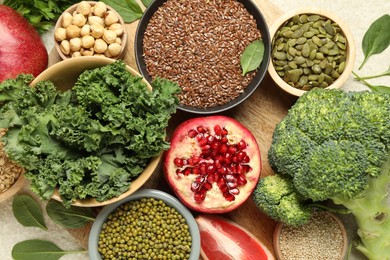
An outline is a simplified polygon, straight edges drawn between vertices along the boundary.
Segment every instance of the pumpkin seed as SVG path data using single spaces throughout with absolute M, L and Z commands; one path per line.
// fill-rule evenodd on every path
M 307 20 L 310 21 L 314 22 L 319 20 L 320 18 L 320 16 L 315 14 L 311 15 L 310 15 Z
M 294 16 L 279 29 L 273 42 L 273 47 L 272 56 L 277 72 L 287 84 L 297 88 L 309 90 L 314 87 L 326 87 L 333 83 L 345 69 L 347 43 L 338 24 L 323 16 L 316 14 L 303 14 Z
M 309 85 L 304 85 L 302 88 L 302 90 L 308 91 L 312 89 L 313 88 Z

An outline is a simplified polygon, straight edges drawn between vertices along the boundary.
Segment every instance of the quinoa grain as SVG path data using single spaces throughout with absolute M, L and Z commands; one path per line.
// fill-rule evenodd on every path
M 319 212 L 314 214 L 311 220 L 305 225 L 298 227 L 294 227 L 283 225 L 280 233 L 279 246 L 282 256 L 284 260 L 298 260 L 296 259 L 305 260 L 310 260 L 314 259 L 319 260 L 338 260 L 342 259 L 343 243 L 343 235 L 340 226 L 332 216 L 323 212 Z
M 256 22 L 241 3 L 235 0 L 212 0 L 205 2 L 201 0 L 185 1 L 168 0 L 156 11 L 150 20 L 145 31 L 143 42 L 143 55 L 148 73 L 152 78 L 163 77 L 178 83 L 183 90 L 179 96 L 181 104 L 196 107 L 212 107 L 224 104 L 232 100 L 242 93 L 249 84 L 255 75 L 255 71 L 241 76 L 240 56 L 248 44 L 262 36 L 257 28 Z

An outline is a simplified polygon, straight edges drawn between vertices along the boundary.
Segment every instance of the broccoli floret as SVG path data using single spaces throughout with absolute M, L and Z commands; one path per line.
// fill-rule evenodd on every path
M 254 202 L 262 209 L 262 211 L 276 220 L 285 222 L 291 225 L 296 226 L 306 223 L 311 216 L 312 210 L 306 205 L 307 203 L 303 197 L 297 193 L 292 180 L 287 176 L 286 176 L 280 174 L 269 176 L 260 180 L 257 187 L 254 192 L 253 195 Z
M 302 207 L 313 208 L 306 203 L 331 199 L 334 203 L 344 205 L 355 217 L 359 228 L 360 244 L 356 247 L 371 259 L 390 259 L 390 208 L 387 203 L 388 187 L 390 180 L 389 166 L 390 162 L 390 95 L 366 91 L 362 92 L 345 92 L 341 90 L 335 90 L 313 89 L 299 98 L 289 111 L 287 116 L 276 126 L 268 156 L 271 167 L 275 170 L 277 176 L 289 176 L 281 181 L 274 181 L 275 177 L 271 176 L 266 177 L 260 181 L 254 193 L 254 199 L 259 208 L 276 220 L 288 223 L 294 214 L 300 214 Z M 291 207 L 283 206 L 284 212 L 278 210 L 287 201 L 286 190 L 293 190 L 297 200 L 290 199 Z M 274 196 L 281 193 L 284 196 Z

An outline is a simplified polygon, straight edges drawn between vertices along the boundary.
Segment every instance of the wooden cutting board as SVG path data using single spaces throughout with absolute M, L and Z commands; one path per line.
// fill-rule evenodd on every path
M 297 99 L 285 93 L 277 87 L 268 74 L 257 90 L 253 93 L 251 97 L 237 107 L 220 114 L 232 117 L 244 124 L 255 136 L 259 144 L 262 157 L 262 170 L 261 177 L 271 174 L 272 170 L 267 161 L 267 153 L 270 146 L 273 131 L 276 124 L 286 115 L 287 111 Z M 241 225 L 252 232 L 256 236 L 273 252 L 272 237 L 276 223 L 265 215 L 256 207 L 251 199 L 248 199 L 242 206 L 232 212 L 222 215 Z M 130 24 L 126 24 L 126 28 L 129 38 L 127 49 L 124 59 L 127 64 L 137 70 L 136 62 L 134 56 L 134 43 L 135 33 L 138 23 L 138 21 Z M 253 0 L 258 6 L 265 18 L 269 26 L 283 13 L 268 0 Z M 145 183 L 144 188 L 154 188 L 173 194 L 163 177 L 161 163 L 150 179 Z M 89 232 L 91 225 L 81 229 L 67 229 L 80 243 L 83 247 L 87 248 Z M 168 136 L 172 133 L 173 129 L 180 123 L 185 120 L 197 116 L 182 111 L 178 111 L 171 120 L 168 130 Z M 49 56 L 49 66 L 60 61 L 60 56 L 53 50 Z

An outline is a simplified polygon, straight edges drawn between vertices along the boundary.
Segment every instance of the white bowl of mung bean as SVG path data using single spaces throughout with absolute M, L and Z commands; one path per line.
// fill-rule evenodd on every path
M 116 203 L 104 207 L 95 219 L 90 232 L 88 245 L 89 257 L 94 260 L 109 259 L 181 259 L 198 260 L 200 255 L 200 236 L 198 227 L 193 216 L 189 210 L 185 207 L 173 196 L 163 191 L 152 189 L 143 189 Z
M 281 89 L 294 96 L 300 96 L 311 89 L 316 87 L 329 89 L 341 87 L 351 74 L 355 62 L 356 50 L 354 39 L 347 25 L 339 18 L 334 14 L 326 10 L 314 8 L 300 8 L 285 13 L 276 20 L 270 28 L 270 32 L 272 39 L 271 59 L 268 70 L 270 75 L 274 81 Z

